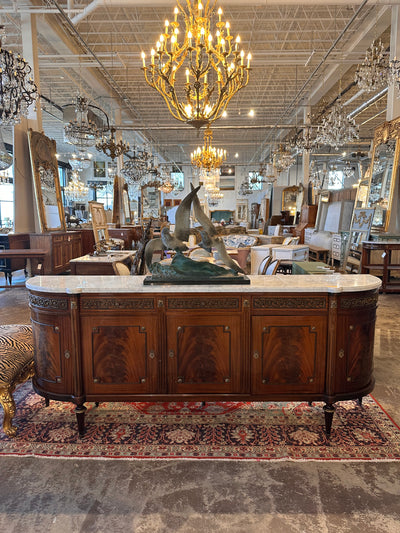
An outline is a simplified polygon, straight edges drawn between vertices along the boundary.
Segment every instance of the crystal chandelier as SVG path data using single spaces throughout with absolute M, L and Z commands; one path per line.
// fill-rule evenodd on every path
M 26 61 L 19 54 L 15 55 L 10 51 L 5 50 L 2 45 L 6 35 L 2 25 L 0 28 L 0 124 L 7 125 L 19 124 L 22 116 L 27 116 L 29 106 L 34 102 L 37 97 L 37 87 L 31 76 L 32 69 Z
M 205 197 L 208 203 L 209 207 L 216 207 L 222 199 L 223 197 L 223 193 L 217 188 L 213 189 L 209 189 L 209 190 L 205 192 Z
M 295 163 L 295 159 L 290 151 L 285 148 L 281 143 L 278 149 L 273 152 L 272 155 L 273 165 L 277 173 L 279 174 L 289 168 Z
M 64 194 L 68 201 L 81 202 L 85 202 L 87 199 L 89 191 L 89 187 L 85 186 L 83 182 L 79 180 L 78 172 L 72 172 L 72 179 L 64 189 Z
M 74 171 L 80 172 L 90 167 L 92 154 L 86 154 L 83 152 L 77 152 L 79 153 L 74 153 L 72 154 L 70 160 L 69 158 L 69 163 L 71 167 Z
M 340 99 L 338 99 L 329 113 L 324 117 L 320 126 L 318 126 L 318 131 L 316 139 L 319 144 L 324 145 L 330 145 L 337 149 L 337 148 L 355 140 L 359 138 L 358 127 L 353 119 L 348 117 L 341 103 Z
M 226 150 L 222 149 L 217 149 L 211 145 L 212 141 L 212 131 L 208 125 L 204 132 L 204 144 L 202 148 L 198 147 L 195 151 L 191 153 L 191 161 L 192 165 L 199 168 L 203 168 L 209 171 L 213 169 L 219 168 L 226 159 Z
M 387 59 L 385 53 L 385 49 L 380 39 L 377 43 L 374 40 L 368 49 L 364 60 L 362 64 L 358 66 L 355 75 L 355 81 L 358 85 L 360 89 L 362 89 L 366 92 L 374 92 L 387 86 L 388 78 L 388 68 Z
M 102 152 L 113 160 L 129 151 L 129 143 L 125 143 L 121 140 L 116 143 L 115 134 L 115 128 L 111 127 L 110 130 L 110 137 L 106 138 L 104 135 L 96 144 L 96 149 L 101 152 Z
M 201 1 L 186 0 L 186 7 L 182 0 L 178 0 L 174 12 L 174 20 L 170 22 L 166 19 L 164 29 L 155 48 L 151 50 L 151 65 L 146 67 L 144 51 L 142 52 L 143 68 L 146 82 L 160 93 L 166 103 L 171 114 L 177 119 L 188 123 L 197 128 L 210 123 L 221 117 L 232 97 L 248 84 L 251 54 L 247 54 L 247 66 L 244 65 L 244 50 L 239 51 L 240 39 L 239 34 L 233 43 L 233 37 L 230 33 L 230 23 L 222 21 L 222 9 L 218 8 L 218 21 L 214 21 L 216 0 L 210 6 L 211 0 L 205 0 L 204 7 Z M 178 15 L 183 16 L 185 27 L 182 33 L 179 28 Z M 182 42 L 178 43 L 181 34 Z
M 297 149 L 299 153 L 309 153 L 319 148 L 318 143 L 316 138 L 316 134 L 312 127 L 313 126 L 305 126 L 301 135 L 298 136 L 295 143 Z
M 162 184 L 159 188 L 160 191 L 168 194 L 172 192 L 175 186 L 174 187 L 174 183 L 171 182 L 171 179 L 170 172 L 167 166 L 163 165 L 160 170 L 160 176 L 162 180 Z
M 92 121 L 88 119 L 88 113 L 89 105 L 88 100 L 84 97 L 78 94 L 75 105 L 75 119 L 69 122 L 64 127 L 64 135 L 65 141 L 81 148 L 85 148 L 94 146 L 99 137 L 100 133 L 96 124 Z
M 219 189 L 220 181 L 220 169 L 216 168 L 208 170 L 202 167 L 198 171 L 198 179 L 203 185 L 205 192 L 214 190 Z
M 141 181 L 151 166 L 151 162 L 152 154 L 144 146 L 141 150 L 135 146 L 129 151 L 131 152 L 126 154 L 127 158 L 124 162 L 124 164 L 121 170 L 122 175 L 131 183 L 133 183 Z

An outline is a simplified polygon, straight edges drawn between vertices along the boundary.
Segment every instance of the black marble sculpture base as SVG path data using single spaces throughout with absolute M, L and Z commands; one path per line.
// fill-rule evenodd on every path
M 197 278 L 189 279 L 191 278 L 183 279 L 168 279 L 162 278 L 155 276 L 150 275 L 145 278 L 143 283 L 146 285 L 158 284 L 169 285 L 225 285 L 250 284 L 250 279 L 246 276 L 224 276 L 205 278 L 201 279 Z

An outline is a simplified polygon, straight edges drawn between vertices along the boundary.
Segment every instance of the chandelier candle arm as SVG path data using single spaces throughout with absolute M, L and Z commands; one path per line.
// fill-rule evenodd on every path
M 238 49 L 240 41 L 239 35 L 232 44 L 233 37 L 230 33 L 230 23 L 222 21 L 222 9 L 218 10 L 218 21 L 214 24 L 216 44 L 212 32 L 212 20 L 215 10 L 216 0 L 211 5 L 208 0 L 203 7 L 202 2 L 193 3 L 187 0 L 185 9 L 178 0 L 174 13 L 174 19 L 171 23 L 166 19 L 164 30 L 151 53 L 151 62 L 149 67 L 146 66 L 146 54 L 142 52 L 143 71 L 147 83 L 161 94 L 171 114 L 177 119 L 199 128 L 216 120 L 222 116 L 230 100 L 237 92 L 248 84 L 251 58 L 251 53 L 247 57 L 247 66 L 244 65 L 244 51 Z M 178 14 L 183 15 L 185 28 L 183 42 L 179 43 L 180 32 L 178 18 Z M 185 68 L 181 74 L 180 68 Z

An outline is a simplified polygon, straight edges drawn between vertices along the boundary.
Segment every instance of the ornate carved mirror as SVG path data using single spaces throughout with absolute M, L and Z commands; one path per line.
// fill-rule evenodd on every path
M 28 138 L 35 193 L 37 203 L 40 228 L 41 232 L 60 231 L 66 231 L 66 225 L 59 178 L 58 167 L 58 163 L 56 157 L 56 142 L 48 138 L 42 133 L 29 129 L 28 134 Z
M 297 198 L 299 191 L 299 186 L 291 186 L 283 189 L 282 194 L 282 211 L 289 211 L 291 215 L 296 215 L 297 205 Z
M 373 153 L 370 170 L 370 177 L 366 205 L 367 208 L 374 208 L 375 212 L 372 224 L 372 230 L 384 232 L 388 230 L 392 208 L 395 185 L 397 173 L 399 156 L 399 143 L 400 117 L 389 122 L 385 122 L 375 130 L 373 146 Z

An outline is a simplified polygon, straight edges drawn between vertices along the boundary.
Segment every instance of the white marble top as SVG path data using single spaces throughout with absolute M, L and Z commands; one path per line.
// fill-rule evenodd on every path
M 262 292 L 324 292 L 333 293 L 366 291 L 379 288 L 382 280 L 372 275 L 340 274 L 336 273 L 331 275 L 314 275 L 310 276 L 300 275 L 248 276 L 251 281 L 250 285 L 143 285 L 144 276 L 37 276 L 26 281 L 26 288 L 42 292 L 66 294 L 93 293 L 170 293 L 178 292 L 183 294 L 223 292 L 224 293 L 243 292 L 244 294 Z

